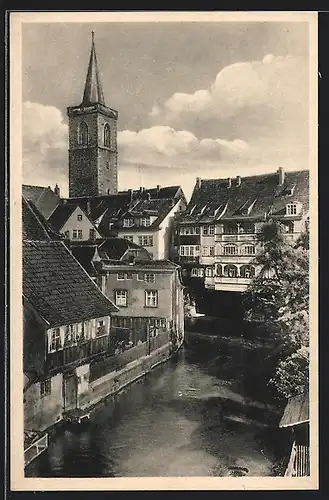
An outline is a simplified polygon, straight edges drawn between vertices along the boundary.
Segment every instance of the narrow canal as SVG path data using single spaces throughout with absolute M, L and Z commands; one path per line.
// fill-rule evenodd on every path
M 276 439 L 277 429 L 276 425 L 277 416 L 275 411 L 261 402 L 246 397 L 241 388 L 238 376 L 213 373 L 214 349 L 199 352 L 185 345 L 177 358 L 157 368 L 150 374 L 128 388 L 112 400 L 93 411 L 90 423 L 78 429 L 64 429 L 50 445 L 48 450 L 33 462 L 26 470 L 27 477 L 118 477 L 151 476 L 230 476 L 234 475 L 265 476 L 273 475 L 273 464 L 276 458 L 273 443 Z

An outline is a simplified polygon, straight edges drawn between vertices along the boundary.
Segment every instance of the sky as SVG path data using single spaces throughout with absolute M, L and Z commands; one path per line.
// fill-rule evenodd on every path
M 24 23 L 22 43 L 23 87 L 23 175 L 25 183 L 52 186 L 58 183 L 64 196 L 68 194 L 68 125 L 66 107 L 81 104 L 90 51 L 91 31 L 95 31 L 95 41 L 100 73 L 106 104 L 119 111 L 118 132 L 118 156 L 119 189 L 172 185 L 181 185 L 189 197 L 197 177 L 205 178 L 234 177 L 274 171 L 280 166 L 288 170 L 308 169 L 309 139 L 309 46 L 307 22 L 261 22 L 103 23 L 57 23 Z

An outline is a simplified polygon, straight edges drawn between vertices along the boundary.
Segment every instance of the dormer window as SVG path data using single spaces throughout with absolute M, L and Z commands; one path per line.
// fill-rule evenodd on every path
M 124 219 L 123 220 L 123 227 L 132 227 L 133 225 L 133 219 L 131 218 L 126 218 Z
M 78 127 L 78 135 L 77 137 L 79 146 L 80 145 L 88 145 L 89 140 L 88 135 L 89 135 L 88 131 L 88 127 L 86 123 L 84 121 L 80 123 Z
M 104 146 L 110 148 L 111 144 L 111 130 L 109 125 L 107 123 L 104 128 Z
M 286 205 L 286 214 L 289 215 L 297 215 L 298 208 L 298 204 L 296 203 L 290 203 Z
M 150 218 L 151 217 L 144 217 L 140 219 L 140 225 L 143 226 L 150 226 L 151 223 Z

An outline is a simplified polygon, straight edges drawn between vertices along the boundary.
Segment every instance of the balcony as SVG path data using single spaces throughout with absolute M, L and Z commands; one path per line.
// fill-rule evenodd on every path
M 232 277 L 217 276 L 214 278 L 215 288 L 216 291 L 233 291 L 242 292 L 246 291 L 249 284 L 250 284 L 251 280 L 250 278 Z
M 62 349 L 52 353 L 48 353 L 46 359 L 46 366 L 49 371 L 68 365 L 80 363 L 85 360 L 86 362 L 92 359 L 99 354 L 109 352 L 110 350 L 110 335 L 102 335 L 102 336 L 83 341 L 76 345 L 67 346 Z
M 227 243 L 230 242 L 234 243 L 235 242 L 255 242 L 257 238 L 257 233 L 236 233 L 232 234 L 216 233 L 215 237 L 215 241 L 218 242 L 223 242 Z

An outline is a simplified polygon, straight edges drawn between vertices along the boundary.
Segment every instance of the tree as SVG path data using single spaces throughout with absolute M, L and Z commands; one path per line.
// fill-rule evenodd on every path
M 271 380 L 278 391 L 286 397 L 296 394 L 308 384 L 308 356 L 309 334 L 309 270 L 308 235 L 300 237 L 295 244 L 289 243 L 284 234 L 284 227 L 278 222 L 265 223 L 258 236 L 258 243 L 260 250 L 254 261 L 258 272 L 246 293 L 244 302 L 247 319 L 259 321 L 266 325 L 267 331 L 280 342 L 280 359 L 276 371 Z

